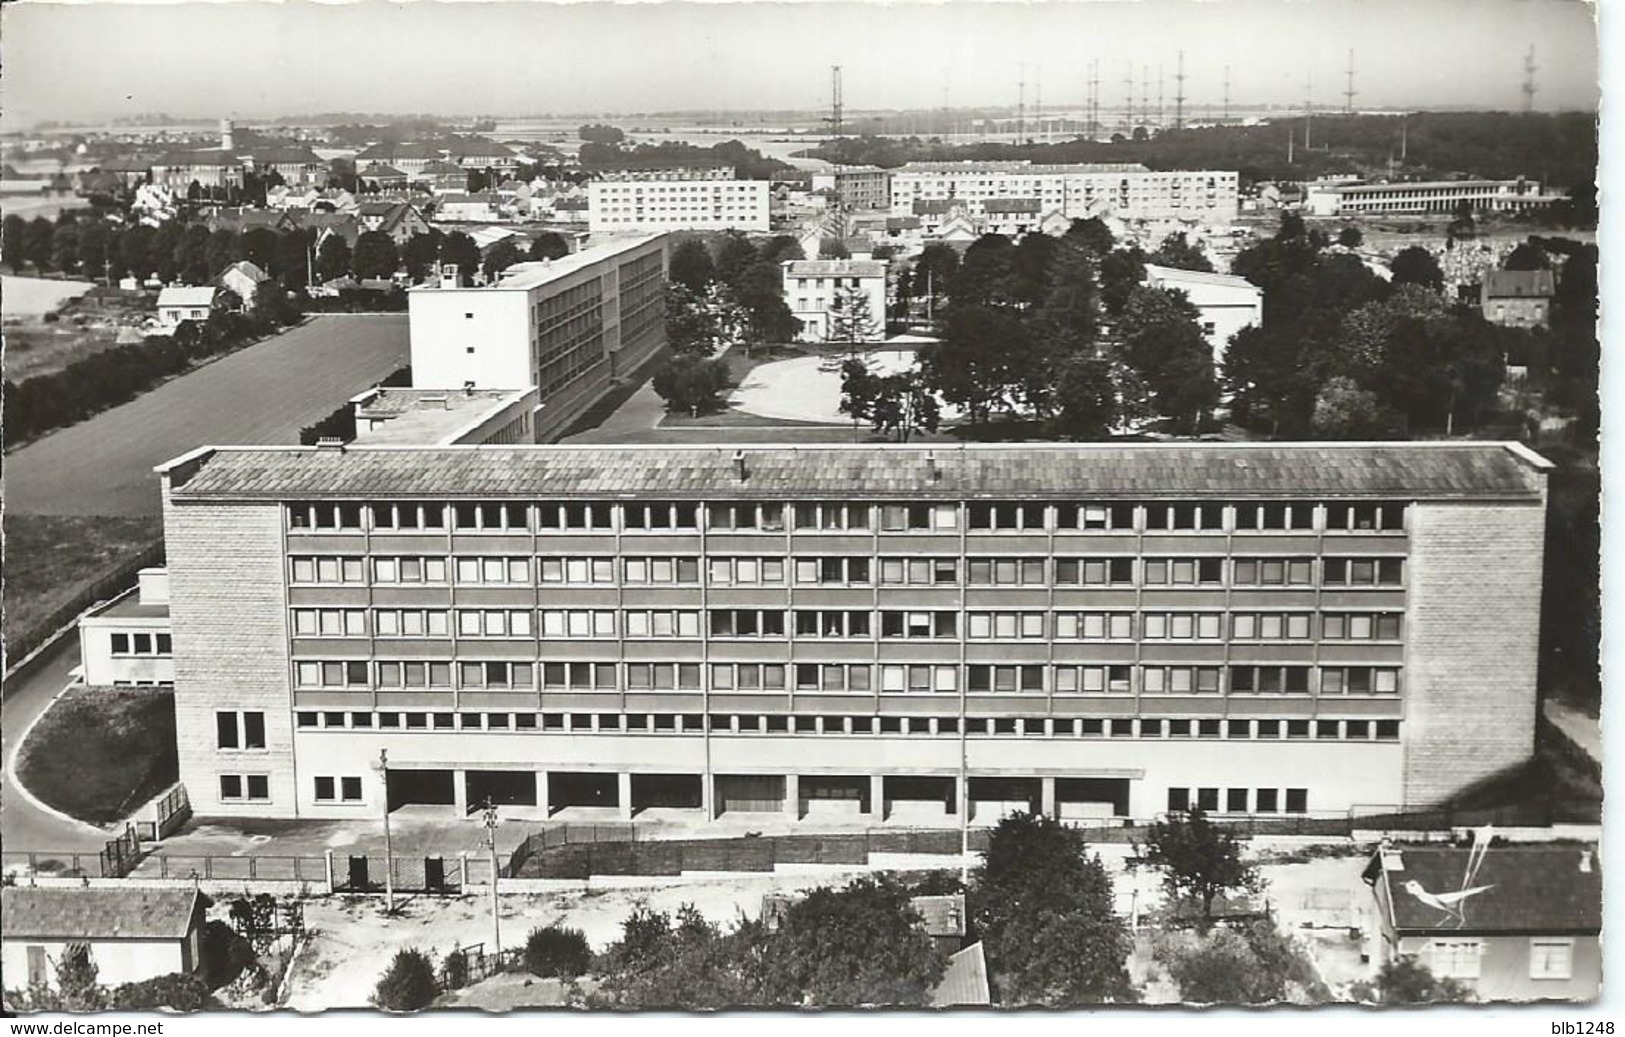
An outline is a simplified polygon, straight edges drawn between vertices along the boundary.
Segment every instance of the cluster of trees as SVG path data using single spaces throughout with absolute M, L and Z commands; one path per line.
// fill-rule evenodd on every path
M 999 410 L 1038 420 L 1054 435 L 1097 439 L 1126 419 L 1162 414 L 1179 430 L 1194 430 L 1219 397 L 1212 357 L 1193 309 L 1181 295 L 1142 286 L 1147 258 L 1185 266 L 1205 259 L 1178 234 L 1149 257 L 1134 249 L 1114 250 L 1111 232 L 1098 220 L 1077 221 L 1061 239 L 1031 233 L 1015 244 L 1001 235 L 985 235 L 969 247 L 955 269 L 946 250 L 923 253 L 910 279 L 911 291 L 920 288 L 922 271 L 930 271 L 933 295 L 943 282 L 951 304 L 942 323 L 942 344 L 926 354 L 920 366 L 927 386 L 964 410 L 972 423 L 986 422 Z
M 722 345 L 739 345 L 748 353 L 764 345 L 793 339 L 798 326 L 783 299 L 781 261 L 803 257 L 798 242 L 784 234 L 759 241 L 733 231 L 714 242 L 714 249 L 698 238 L 683 239 L 672 251 L 666 307 L 667 340 L 676 356 L 655 373 L 653 386 L 673 411 L 699 412 L 712 407 L 729 382 L 725 361 L 711 358 Z
M 1234 396 L 1234 416 L 1243 424 L 1289 438 L 1381 438 L 1427 430 L 1453 431 L 1460 425 L 1474 426 L 1494 412 L 1508 354 L 1525 350 L 1543 336 L 1488 323 L 1476 307 L 1451 304 L 1438 293 L 1444 278 L 1431 254 L 1417 246 L 1400 252 L 1391 265 L 1392 279 L 1384 282 L 1352 254 L 1325 251 L 1326 236 L 1307 230 L 1301 218 L 1288 213 L 1276 235 L 1238 254 L 1232 269 L 1264 290 L 1264 321 L 1234 335 L 1225 356 L 1225 374 Z
M 678 166 L 731 166 L 739 179 L 750 180 L 771 180 L 786 175 L 797 176 L 796 168 L 780 160 L 768 157 L 736 140 L 730 140 L 706 147 L 680 142 L 665 142 L 627 147 L 624 142 L 585 141 L 579 151 L 579 163 L 590 172 Z

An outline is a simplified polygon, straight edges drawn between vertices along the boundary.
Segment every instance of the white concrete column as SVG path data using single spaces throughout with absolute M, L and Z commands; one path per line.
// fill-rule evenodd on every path
M 963 816 L 963 823 L 968 824 L 974 821 L 970 785 L 970 779 L 968 775 L 960 775 L 954 779 L 954 785 L 957 811 Z
M 1040 811 L 1045 817 L 1058 818 L 1056 791 L 1056 778 L 1052 776 L 1045 776 L 1041 779 Z
M 793 819 L 800 820 L 801 812 L 799 792 L 799 776 L 795 774 L 789 774 L 784 777 L 784 812 Z
M 717 817 L 715 789 L 715 775 L 706 772 L 702 775 L 701 794 L 701 806 L 708 821 L 713 820 Z
M 884 788 L 884 776 L 876 774 L 870 777 L 871 786 L 870 799 L 870 811 L 872 820 L 885 821 L 887 812 L 885 807 Z
M 466 775 L 466 771 L 459 769 L 453 771 L 454 807 L 457 817 L 466 817 L 468 813 L 468 805 Z
M 537 798 L 537 806 L 545 818 L 550 815 L 549 800 L 550 796 L 548 771 L 540 770 L 536 772 Z
M 632 819 L 632 776 L 630 772 L 619 772 L 618 776 L 618 808 L 621 819 L 629 821 Z

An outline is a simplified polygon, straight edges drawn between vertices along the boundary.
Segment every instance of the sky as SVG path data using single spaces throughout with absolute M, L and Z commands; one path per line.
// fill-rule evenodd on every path
M 1159 65 L 1171 111 L 1179 51 L 1185 51 L 1187 111 L 1220 104 L 1227 67 L 1233 106 L 1302 105 L 1307 93 L 1317 108 L 1341 108 L 1350 48 L 1354 51 L 1356 108 L 1522 108 L 1525 53 L 1534 44 L 1538 110 L 1593 109 L 1598 105 L 1596 11 L 1581 0 L 1147 0 L 868 2 L 593 2 L 404 0 L 55 3 L 25 0 L 0 7 L 0 107 L 8 130 L 47 120 L 91 120 L 164 112 L 176 117 L 249 119 L 332 111 L 451 114 L 628 114 L 652 111 L 818 109 L 830 104 L 830 65 L 840 63 L 847 111 L 954 106 L 1015 106 L 1023 79 L 1028 106 L 1082 105 L 1091 62 L 1098 59 L 1102 107 L 1121 105 L 1129 74 L 1148 80 L 1154 102 Z

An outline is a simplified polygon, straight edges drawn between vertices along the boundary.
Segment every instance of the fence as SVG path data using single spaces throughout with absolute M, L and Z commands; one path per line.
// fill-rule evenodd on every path
M 170 835 L 189 819 L 192 813 L 184 785 L 177 783 L 166 792 L 143 807 L 141 812 L 151 819 L 139 819 L 132 822 L 140 839 L 149 842 L 156 842 Z
M 523 947 L 511 947 L 498 952 L 486 953 L 483 942 L 465 947 L 455 947 L 442 961 L 441 969 L 443 989 L 456 990 L 482 981 L 492 975 L 503 972 L 517 971 L 521 968 L 525 951 Z
M 782 864 L 867 864 L 872 853 L 951 855 L 961 854 L 966 834 L 957 829 L 873 829 L 846 834 L 773 836 L 677 840 L 639 838 L 630 825 L 610 833 L 601 826 L 559 826 L 531 835 L 516 849 L 505 872 L 508 877 L 582 879 L 598 875 L 676 875 L 688 871 L 767 872 Z M 971 851 L 986 850 L 990 832 L 985 829 L 974 829 L 967 833 Z
M 101 871 L 103 876 L 117 878 L 126 876 L 134 869 L 141 859 L 141 843 L 134 826 L 127 824 L 123 833 L 108 841 L 101 854 Z
M 335 892 L 352 893 L 383 892 L 386 888 L 386 872 L 390 880 L 389 884 L 396 892 L 413 893 L 457 894 L 465 883 L 461 858 L 400 856 L 349 855 L 333 857 L 333 888 Z
M 194 878 L 211 881 L 291 881 L 326 884 L 327 876 L 325 857 L 264 855 L 243 856 L 172 854 L 153 854 L 138 869 L 137 878 L 180 879 Z

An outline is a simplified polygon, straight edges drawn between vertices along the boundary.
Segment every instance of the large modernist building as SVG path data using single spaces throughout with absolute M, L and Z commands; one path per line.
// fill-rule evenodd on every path
M 735 179 L 732 171 L 684 169 L 613 174 L 589 184 L 587 192 L 588 229 L 594 233 L 619 232 L 652 232 L 682 230 L 730 230 L 766 232 L 770 229 L 770 185 L 767 181 Z
M 1531 754 L 1547 462 L 1514 443 L 937 446 L 204 448 L 162 466 L 181 776 L 198 813 L 301 817 L 374 816 L 388 804 L 432 803 L 463 811 L 489 801 L 546 812 L 577 806 L 854 814 L 926 824 L 961 812 L 983 822 L 1016 803 L 1066 816 L 1147 816 L 1196 804 L 1218 813 L 1291 814 L 1433 804 Z
M 1560 193 L 1543 193 L 1538 182 L 1520 178 L 1515 180 L 1475 180 L 1375 183 L 1334 183 L 1310 186 L 1305 205 L 1315 215 L 1449 214 L 1465 203 L 1474 211 L 1511 212 L 1543 207 L 1563 197 Z
M 955 199 L 965 204 L 970 216 L 978 219 L 1018 198 L 1028 200 L 1041 215 L 1057 212 L 1068 218 L 1077 219 L 1111 215 L 1119 219 L 1152 221 L 1187 220 L 1216 226 L 1232 222 L 1238 212 L 1238 174 L 1234 171 L 1152 171 L 1139 164 L 1035 165 L 1025 161 L 909 163 L 891 172 L 891 210 L 894 216 L 917 215 L 915 201 L 930 202 Z
M 618 379 L 633 373 L 665 343 L 666 236 L 656 235 L 603 245 L 555 259 L 517 264 L 490 285 L 460 287 L 454 270 L 437 284 L 413 288 L 408 295 L 413 382 L 415 386 L 452 390 L 535 390 L 538 400 L 533 429 L 535 440 L 545 440 Z

